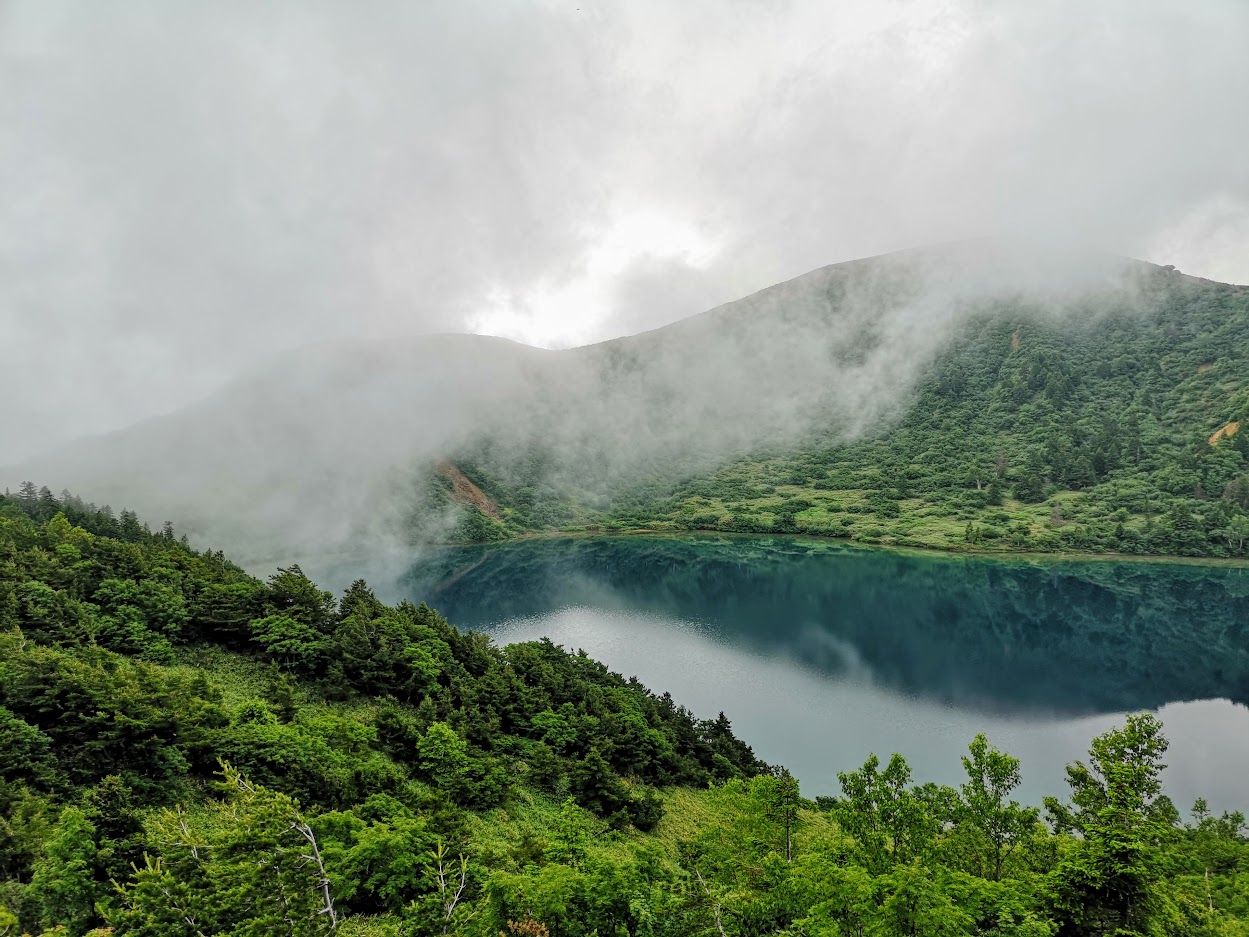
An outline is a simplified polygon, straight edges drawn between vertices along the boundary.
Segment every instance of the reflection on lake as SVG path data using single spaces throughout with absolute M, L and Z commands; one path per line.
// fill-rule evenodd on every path
M 504 643 L 543 637 L 586 652 L 708 717 L 723 709 L 761 758 L 790 766 L 810 794 L 836 791 L 835 771 L 855 767 L 871 752 L 906 754 L 919 780 L 959 781 L 959 755 L 978 730 L 1023 760 L 1025 798 L 1065 793 L 1061 766 L 1083 754 L 1091 737 L 1114 724 L 1125 710 L 1158 709 L 1171 739 L 1167 788 L 1182 809 L 1200 794 L 1218 808 L 1249 808 L 1249 709 L 1249 569 L 1154 563 L 1011 560 L 899 553 L 785 538 L 667 537 L 557 538 L 441 551 L 426 558 L 403 578 L 403 593 L 435 606 L 459 626 L 487 630 Z

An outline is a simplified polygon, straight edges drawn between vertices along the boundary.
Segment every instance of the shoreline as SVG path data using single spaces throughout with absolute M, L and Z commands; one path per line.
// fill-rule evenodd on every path
M 847 549 L 912 554 L 931 558 L 1007 560 L 1018 560 L 1032 563 L 1047 562 L 1073 562 L 1140 563 L 1249 569 L 1249 557 L 1186 556 L 1170 554 L 1134 554 L 1111 552 L 1056 551 L 1052 552 L 944 548 L 903 544 L 864 543 L 848 538 L 801 532 L 756 533 L 723 531 L 711 529 L 660 530 L 649 527 L 623 530 L 570 530 L 528 531 L 499 541 L 485 542 L 452 542 L 429 545 L 434 548 L 493 547 L 536 540 L 601 538 L 720 539 L 771 539 L 795 542 L 807 541 L 822 545 L 833 545 Z

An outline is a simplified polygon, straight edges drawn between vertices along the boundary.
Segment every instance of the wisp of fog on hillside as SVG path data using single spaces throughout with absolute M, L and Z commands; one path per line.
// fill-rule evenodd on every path
M 1096 257 L 1131 255 L 1221 280 L 1249 281 L 1249 125 L 1239 101 L 1249 73 L 1239 38 L 1249 32 L 1249 9 L 1234 3 L 1055 3 L 1033 8 L 935 3 L 458 4 L 119 6 L 16 0 L 0 5 L 0 393 L 13 402 L 0 443 L 7 484 L 26 478 L 145 512 L 260 562 L 394 535 L 404 524 L 403 496 L 420 466 L 487 438 L 518 455 L 535 439 L 553 453 L 544 472 L 592 499 L 613 485 L 697 468 L 814 429 L 854 436 L 886 426 L 963 317 L 1000 297 L 1023 297 L 1035 314 L 1068 313 L 1089 290 L 1134 296 L 1136 268 Z M 999 239 L 823 269 L 840 261 L 988 235 Z M 1036 243 L 1096 247 L 1058 256 Z

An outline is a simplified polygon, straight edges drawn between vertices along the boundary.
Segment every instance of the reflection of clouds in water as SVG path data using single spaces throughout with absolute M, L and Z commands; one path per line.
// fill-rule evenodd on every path
M 720 638 L 704 625 L 656 614 L 610 611 L 578 605 L 540 616 L 510 620 L 491 630 L 500 644 L 546 637 L 570 649 L 580 648 L 626 676 L 636 676 L 657 692 L 670 691 L 676 701 L 705 718 L 725 710 L 739 734 L 766 760 L 787 765 L 802 779 L 807 794 L 837 793 L 836 771 L 857 768 L 872 751 L 884 757 L 895 751 L 905 754 L 917 780 L 956 784 L 963 779 L 960 757 L 975 734 L 983 731 L 995 745 L 1022 759 L 1022 799 L 1036 804 L 1044 794 L 1066 795 L 1064 765 L 1086 757 L 1090 739 L 1123 721 L 1119 713 L 1073 718 L 1038 714 L 1012 715 L 958 708 L 885 689 L 859 677 L 867 668 L 850 668 L 855 652 L 812 638 L 812 645 L 830 657 L 844 652 L 850 678 L 824 676 L 791 660 L 753 653 Z M 1168 793 L 1183 811 L 1199 796 L 1206 796 L 1214 810 L 1249 808 L 1249 792 L 1242 781 L 1249 773 L 1249 709 L 1223 700 L 1171 703 L 1158 710 L 1171 742 L 1165 779 Z
M 531 541 L 486 551 L 456 548 L 413 572 L 406 593 L 417 600 L 428 599 L 462 627 L 492 628 L 499 622 L 579 607 L 703 622 L 709 638 L 844 681 L 852 679 L 985 713 L 1065 717 L 1157 707 L 1172 701 L 1211 698 L 1243 700 L 1249 683 L 1249 644 L 1243 634 L 1249 603 L 1228 588 L 1237 571 L 1150 563 L 1051 563 L 922 556 L 765 538 L 628 537 Z M 446 571 L 467 566 L 474 572 L 433 593 L 421 583 L 446 581 Z
M 792 647 L 785 654 L 797 664 L 828 674 L 832 674 L 861 683 L 872 682 L 873 675 L 870 667 L 857 647 L 847 640 L 826 630 L 818 624 L 808 622 L 800 627 Z

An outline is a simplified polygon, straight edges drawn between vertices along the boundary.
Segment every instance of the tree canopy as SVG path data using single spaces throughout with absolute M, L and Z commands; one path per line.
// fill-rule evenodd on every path
M 361 581 L 336 601 L 293 565 L 259 581 L 215 552 L 190 548 L 168 524 L 155 534 L 131 514 L 114 515 L 67 495 L 43 497 L 33 486 L 0 501 L 0 933 L 156 935 L 464 935 L 470 937 L 955 935 L 999 936 L 1249 935 L 1249 843 L 1242 814 L 1215 815 L 1200 801 L 1185 824 L 1160 785 L 1166 741 L 1157 718 L 1142 713 L 1092 742 L 1088 760 L 1068 766 L 1068 796 L 1046 799 L 1044 815 L 1011 799 L 1025 767 L 978 735 L 962 758 L 967 780 L 957 788 L 917 782 L 899 753 L 840 773 L 837 797 L 804 798 L 796 777 L 760 762 L 723 715 L 705 720 L 587 657 L 541 640 L 499 648 L 483 635 L 458 630 L 425 605 L 386 605 Z

